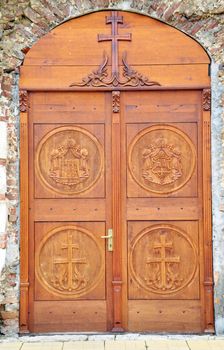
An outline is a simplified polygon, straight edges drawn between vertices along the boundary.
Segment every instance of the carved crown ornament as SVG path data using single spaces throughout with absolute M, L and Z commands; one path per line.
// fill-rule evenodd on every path
M 155 81 L 151 81 L 149 77 L 147 77 L 135 70 L 128 64 L 127 59 L 127 51 L 123 52 L 122 57 L 122 63 L 123 67 L 122 76 L 120 76 L 118 60 L 118 55 L 119 51 L 118 44 L 119 41 L 132 41 L 132 33 L 120 34 L 118 32 L 118 25 L 123 23 L 123 16 L 120 16 L 117 11 L 112 11 L 111 15 L 106 17 L 106 24 L 111 24 L 112 27 L 110 35 L 106 34 L 98 34 L 98 42 L 107 41 L 111 41 L 112 52 L 111 57 L 112 65 L 111 70 L 111 74 L 108 70 L 108 63 L 109 57 L 105 51 L 103 54 L 103 60 L 99 67 L 86 76 L 82 78 L 81 82 L 74 82 L 68 86 L 71 87 L 95 87 L 93 88 L 102 87 L 118 88 L 121 87 L 133 87 L 133 88 L 145 86 L 160 86 L 160 83 Z

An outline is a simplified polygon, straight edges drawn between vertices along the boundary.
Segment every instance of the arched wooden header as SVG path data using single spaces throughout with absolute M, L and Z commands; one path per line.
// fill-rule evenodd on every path
M 116 17 L 115 21 L 110 20 L 111 12 L 103 11 L 71 20 L 57 27 L 37 42 L 27 54 L 21 70 L 21 89 L 28 90 L 44 89 L 49 90 L 65 90 L 93 88 L 107 88 L 112 89 L 118 85 L 124 88 L 137 87 L 169 88 L 174 87 L 204 87 L 209 85 L 208 71 L 209 57 L 202 47 L 198 43 L 174 28 L 161 22 L 142 15 L 124 12 L 113 12 Z M 120 83 L 113 79 L 113 73 L 111 73 L 111 64 L 112 70 L 119 70 Z

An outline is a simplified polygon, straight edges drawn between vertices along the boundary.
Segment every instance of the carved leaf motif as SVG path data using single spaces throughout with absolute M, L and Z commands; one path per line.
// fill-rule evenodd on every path
M 116 113 L 118 113 L 120 109 L 120 92 L 118 91 L 113 91 L 112 97 L 113 101 L 112 104 L 113 108 L 113 112 Z
M 123 70 L 123 76 L 126 78 L 125 81 L 121 82 L 122 86 L 130 86 L 134 87 L 147 86 L 160 86 L 160 83 L 159 83 L 155 81 L 150 81 L 149 78 L 141 74 L 128 65 L 127 60 L 127 52 L 124 52 L 122 59 L 123 65 L 124 65 Z
M 114 73 L 109 76 L 107 65 L 108 63 L 108 57 L 104 51 L 103 61 L 97 70 L 95 70 L 86 77 L 83 78 L 81 82 L 75 82 L 70 85 L 70 87 L 78 86 L 89 87 L 128 87 L 155 86 L 155 85 L 160 86 L 160 83 L 151 80 L 147 77 L 141 74 L 129 66 L 127 62 L 127 54 L 125 51 L 122 58 L 123 68 L 123 75 L 121 79 L 118 73 Z
M 20 109 L 21 112 L 25 112 L 27 111 L 28 103 L 28 95 L 27 91 L 23 90 L 22 89 L 19 93 Z
M 203 92 L 203 103 L 202 101 L 203 106 L 203 110 L 205 111 L 209 111 L 211 108 L 211 90 L 209 89 L 204 89 Z

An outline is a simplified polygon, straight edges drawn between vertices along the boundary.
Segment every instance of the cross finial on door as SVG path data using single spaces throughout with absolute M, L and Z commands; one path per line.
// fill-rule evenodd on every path
M 111 41 L 112 43 L 112 75 L 114 75 L 118 77 L 119 73 L 118 62 L 118 41 L 130 41 L 132 40 L 131 35 L 131 33 L 121 34 L 118 33 L 118 23 L 123 24 L 123 16 L 119 16 L 119 13 L 116 11 L 112 11 L 111 16 L 107 16 L 106 19 L 106 24 L 110 24 L 112 25 L 111 34 L 98 34 L 98 40 L 99 42 L 104 41 Z

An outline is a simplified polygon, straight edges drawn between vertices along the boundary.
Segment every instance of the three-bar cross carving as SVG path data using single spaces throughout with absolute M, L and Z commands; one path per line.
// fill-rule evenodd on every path
M 165 266 L 169 263 L 178 263 L 180 262 L 180 258 L 178 255 L 177 257 L 173 256 L 167 256 L 166 251 L 173 248 L 173 243 L 170 241 L 166 241 L 166 235 L 162 234 L 161 236 L 160 234 L 160 242 L 155 242 L 154 245 L 154 249 L 159 249 L 160 251 L 160 257 L 149 257 L 147 260 L 147 264 L 156 263 L 160 265 L 161 285 L 161 289 L 165 290 L 167 286 L 167 278 L 166 280 L 167 274 L 167 266 Z
M 86 264 L 87 262 L 85 258 L 74 258 L 73 255 L 73 251 L 74 249 L 78 250 L 80 249 L 78 245 L 73 243 L 73 237 L 71 231 L 70 233 L 69 231 L 68 236 L 67 244 L 63 244 L 61 248 L 62 249 L 66 249 L 67 251 L 67 258 L 63 259 L 64 258 L 54 258 L 53 263 L 54 264 L 65 264 L 67 265 L 68 279 L 68 284 L 67 286 L 69 291 L 72 291 L 73 287 L 73 276 L 77 275 L 78 274 L 77 265 L 82 264 Z
M 119 73 L 118 54 L 118 41 L 131 41 L 131 33 L 121 34 L 118 33 L 118 24 L 123 24 L 123 16 L 120 16 L 118 12 L 113 10 L 111 16 L 107 16 L 106 19 L 106 24 L 111 24 L 112 26 L 111 34 L 110 35 L 104 34 L 98 34 L 98 40 L 99 42 L 106 41 L 111 41 L 112 43 L 112 76 L 114 75 L 118 77 Z

